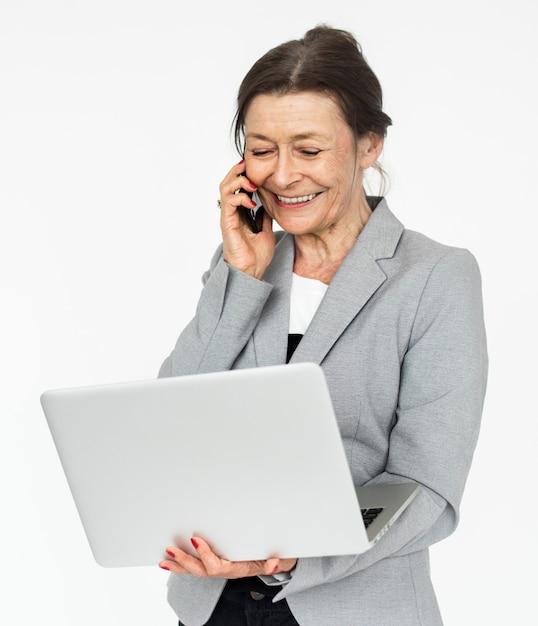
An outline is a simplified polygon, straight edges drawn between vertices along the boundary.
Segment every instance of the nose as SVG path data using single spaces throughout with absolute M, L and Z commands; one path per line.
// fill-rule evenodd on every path
M 274 182 L 281 190 L 289 187 L 300 179 L 300 174 L 297 169 L 295 161 L 292 155 L 285 150 L 280 150 L 275 163 L 272 177 Z

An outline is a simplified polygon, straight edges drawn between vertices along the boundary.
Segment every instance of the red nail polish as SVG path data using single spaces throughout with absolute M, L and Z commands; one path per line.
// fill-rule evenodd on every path
M 160 568 L 167 571 L 171 571 L 170 570 L 167 566 L 163 565 L 159 565 Z
M 253 183 L 249 181 L 249 184 L 252 189 L 255 190 L 257 189 L 257 186 Z
M 272 572 L 272 574 L 276 574 L 278 570 L 278 565 L 277 565 Z
M 170 557 L 175 558 L 175 554 L 170 550 L 167 549 L 166 552 Z
M 197 539 L 191 538 L 191 542 L 195 549 L 197 549 L 199 544 L 198 543 L 196 540 Z
M 238 165 L 242 165 L 245 161 L 243 158 L 238 164 Z

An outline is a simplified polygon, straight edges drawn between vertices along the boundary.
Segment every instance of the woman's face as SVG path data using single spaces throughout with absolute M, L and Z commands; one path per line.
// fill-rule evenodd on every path
M 376 160 L 379 152 L 373 154 L 371 137 L 356 139 L 334 100 L 326 95 L 313 92 L 301 92 L 282 95 L 258 95 L 250 102 L 245 118 L 246 147 L 245 151 L 246 175 L 257 186 L 265 208 L 284 230 L 295 235 L 308 234 L 322 235 L 341 228 L 354 228 L 360 219 L 359 210 L 364 194 L 362 187 L 362 171 Z

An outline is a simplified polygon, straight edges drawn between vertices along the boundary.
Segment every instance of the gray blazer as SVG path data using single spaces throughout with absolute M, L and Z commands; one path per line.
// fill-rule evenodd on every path
M 274 600 L 286 599 L 300 626 L 434 626 L 442 623 L 430 578 L 428 546 L 448 536 L 458 524 L 459 506 L 476 443 L 486 386 L 487 360 L 479 268 L 470 252 L 445 246 L 404 228 L 382 199 L 332 281 L 315 316 L 291 360 L 321 363 L 327 378 L 353 478 L 357 485 L 415 480 L 424 487 L 410 507 L 377 545 L 362 555 L 300 559 L 291 578 Z M 161 377 L 285 363 L 286 357 L 290 290 L 294 251 L 293 236 L 279 232 L 274 259 L 261 282 L 227 266 L 218 250 L 205 277 L 196 315 L 179 337 L 176 347 L 161 367 Z M 206 623 L 227 581 L 170 575 L 168 601 L 184 624 L 196 626 Z

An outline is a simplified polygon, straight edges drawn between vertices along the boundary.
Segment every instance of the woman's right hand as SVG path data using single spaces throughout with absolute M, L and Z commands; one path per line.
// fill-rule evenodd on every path
M 256 186 L 249 181 L 245 174 L 245 164 L 243 160 L 230 170 L 220 185 L 220 198 L 221 216 L 220 223 L 223 241 L 224 260 L 230 265 L 260 280 L 274 255 L 275 238 L 272 228 L 272 219 L 264 212 L 262 228 L 259 233 L 253 233 L 240 214 L 239 207 L 251 208 L 253 203 L 245 191 L 252 192 L 256 190 Z

